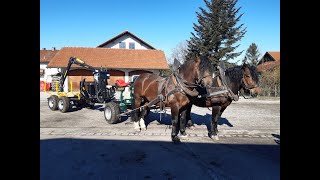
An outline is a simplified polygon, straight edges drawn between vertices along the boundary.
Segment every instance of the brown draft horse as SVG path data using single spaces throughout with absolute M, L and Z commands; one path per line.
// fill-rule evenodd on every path
M 205 86 L 212 86 L 213 80 L 212 82 L 213 67 L 208 58 L 196 56 L 180 66 L 176 73 L 175 72 L 170 76 L 166 78 L 163 78 L 155 74 L 145 73 L 139 76 L 134 83 L 134 89 L 132 109 L 138 109 L 131 114 L 131 118 L 134 123 L 134 128 L 139 131 L 141 130 L 146 130 L 144 119 L 147 112 L 150 107 L 145 105 L 151 105 L 157 102 L 155 105 L 161 109 L 164 107 L 170 107 L 171 109 L 172 130 L 171 137 L 173 142 L 179 142 L 180 140 L 178 136 L 179 130 L 182 137 L 186 135 L 185 128 L 180 127 L 185 127 L 186 123 L 186 119 L 185 119 L 187 107 L 190 107 L 190 97 L 199 95 L 195 89 L 196 87 Z
M 217 127 L 218 121 L 225 109 L 230 105 L 233 100 L 238 100 L 238 96 L 239 92 L 249 94 L 253 97 L 257 96 L 257 95 L 262 90 L 258 86 L 259 81 L 258 74 L 256 67 L 245 64 L 241 65 L 243 66 L 237 66 L 226 69 L 224 73 L 226 86 L 228 86 L 233 93 L 236 97 L 223 95 L 219 96 L 206 97 L 200 98 L 190 98 L 192 104 L 187 108 L 186 116 L 187 120 L 187 126 L 192 127 L 193 125 L 190 114 L 192 105 L 193 104 L 200 107 L 211 107 L 212 111 L 211 128 L 208 128 L 208 137 L 218 140 L 218 136 L 217 135 L 218 131 Z M 213 87 L 219 87 L 223 85 L 221 81 L 221 76 L 215 76 L 213 79 Z

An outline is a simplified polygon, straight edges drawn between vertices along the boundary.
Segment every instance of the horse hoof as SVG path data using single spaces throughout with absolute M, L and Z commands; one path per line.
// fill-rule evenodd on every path
M 133 129 L 139 132 L 141 131 L 140 128 L 135 128 Z
M 146 131 L 147 130 L 146 127 L 141 127 L 141 131 L 142 130 Z
M 188 135 L 180 135 L 179 137 L 182 139 L 187 139 L 188 137 Z
M 188 136 L 188 134 L 184 132 L 185 133 L 180 134 L 179 137 L 182 138 L 187 138 Z
M 175 143 L 180 143 L 181 141 L 179 137 L 178 136 L 174 136 L 173 138 L 172 136 L 172 141 Z
M 214 135 L 211 137 L 213 140 L 217 140 L 218 142 L 219 138 L 218 135 Z

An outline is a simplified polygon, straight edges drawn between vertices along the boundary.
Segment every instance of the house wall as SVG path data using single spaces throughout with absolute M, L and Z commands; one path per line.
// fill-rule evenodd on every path
M 102 47 L 105 48 L 120 48 L 119 45 L 120 42 L 125 42 L 126 44 L 126 49 L 129 49 L 129 42 L 134 42 L 135 44 L 135 49 L 151 49 L 143 43 L 128 34 L 124 35 L 113 41 L 109 43 Z
M 64 91 L 66 92 L 69 90 L 70 86 L 70 82 L 72 82 L 72 90 L 76 92 L 80 90 L 80 81 L 82 81 L 85 77 L 87 83 L 91 82 L 95 82 L 93 80 L 93 76 L 91 71 L 83 69 L 73 69 L 69 71 L 69 75 L 65 82 L 64 87 Z M 115 85 L 117 79 L 122 79 L 126 82 L 128 82 L 131 80 L 131 76 L 134 75 L 139 75 L 146 72 L 149 73 L 153 73 L 159 75 L 161 71 L 157 70 L 151 70 L 131 69 L 108 69 L 108 70 L 110 74 L 110 79 L 108 79 L 108 84 L 111 85 Z M 127 87 L 125 91 L 128 91 Z M 63 70 L 66 68 L 62 69 Z
M 40 69 L 44 69 L 45 71 L 45 73 L 43 77 L 40 77 L 40 81 L 51 82 L 52 82 L 51 74 L 52 76 L 52 74 L 56 74 L 58 73 L 58 69 L 56 68 L 47 68 L 48 63 L 40 63 Z

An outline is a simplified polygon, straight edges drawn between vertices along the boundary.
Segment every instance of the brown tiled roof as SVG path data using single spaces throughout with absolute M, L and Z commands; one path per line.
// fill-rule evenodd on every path
M 258 72 L 260 72 L 268 70 L 272 70 L 274 67 L 279 66 L 280 66 L 280 62 L 279 60 L 277 61 L 270 61 L 260 64 L 256 67 Z
M 121 33 L 105 42 L 97 46 L 98 47 L 102 47 L 118 38 L 126 34 L 128 34 L 137 39 L 145 44 L 151 49 L 155 49 L 155 48 L 141 39 L 130 32 L 129 31 L 125 31 Z
M 117 68 L 140 69 L 169 69 L 165 56 L 163 51 L 157 50 L 145 50 L 127 49 L 105 48 L 95 48 L 73 47 L 64 47 L 57 53 L 49 63 L 47 67 L 51 68 L 60 67 L 66 67 L 71 56 L 74 56 L 82 60 L 87 64 L 97 68 L 101 67 L 108 68 Z
M 280 59 L 280 52 L 269 52 L 271 51 L 267 52 L 269 55 L 270 53 L 270 55 L 275 61 L 279 61 Z
M 42 63 L 48 62 L 52 59 L 59 50 L 40 50 L 40 62 L 44 62 Z

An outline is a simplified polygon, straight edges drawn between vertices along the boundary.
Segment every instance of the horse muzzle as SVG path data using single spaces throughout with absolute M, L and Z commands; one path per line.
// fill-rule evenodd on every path
M 257 95 L 261 93 L 261 88 L 257 87 L 252 88 L 250 89 L 250 93 L 252 97 L 256 97 Z

